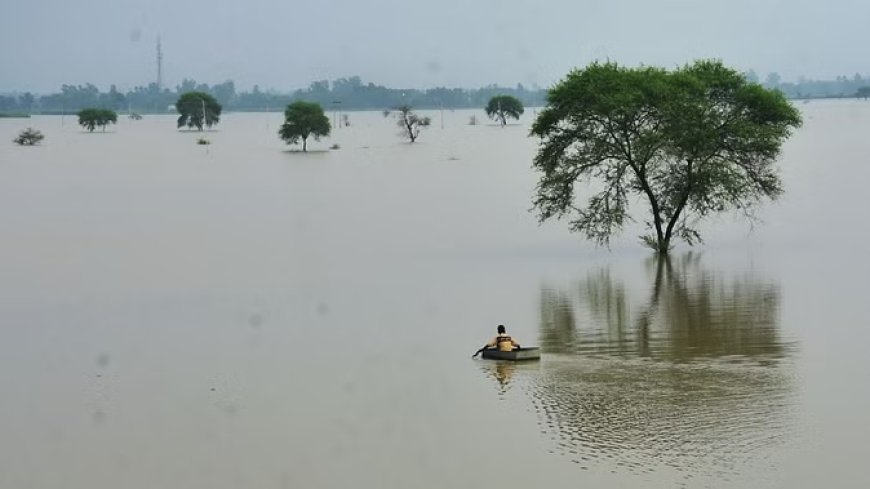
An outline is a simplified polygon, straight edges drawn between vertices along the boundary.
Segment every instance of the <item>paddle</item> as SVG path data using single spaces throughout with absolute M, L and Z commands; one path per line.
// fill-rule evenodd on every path
M 476 352 L 472 355 L 472 358 L 475 358 L 480 354 L 486 349 L 487 349 L 487 345 L 485 345 L 485 346 L 481 348 Z

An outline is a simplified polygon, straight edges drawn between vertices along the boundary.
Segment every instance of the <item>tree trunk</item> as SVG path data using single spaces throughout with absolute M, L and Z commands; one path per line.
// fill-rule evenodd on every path
M 692 189 L 693 180 L 692 169 L 693 160 L 689 159 L 687 161 L 687 167 L 686 186 L 684 189 L 674 213 L 668 223 L 664 239 L 664 245 L 669 245 L 674 227 L 680 216 L 687 202 Z
M 662 222 L 659 205 L 655 195 L 647 182 L 646 177 L 634 163 L 630 162 L 629 164 L 634 171 L 641 185 L 642 189 L 647 196 L 651 207 L 651 211 L 653 215 L 656 234 L 656 240 L 657 246 L 656 252 L 660 255 L 665 255 L 668 253 L 669 239 L 666 240 L 662 228 Z
M 303 137 L 303 152 L 307 152 L 307 138 Z

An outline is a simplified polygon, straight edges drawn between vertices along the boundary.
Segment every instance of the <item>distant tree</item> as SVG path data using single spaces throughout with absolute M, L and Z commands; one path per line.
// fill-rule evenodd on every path
M 430 117 L 421 117 L 414 113 L 409 105 L 401 105 L 395 109 L 395 113 L 398 127 L 402 129 L 399 136 L 408 137 L 413 144 L 419 136 L 420 132 L 423 127 L 428 127 L 431 123 Z M 387 116 L 392 112 L 388 111 L 384 111 L 384 116 Z
M 764 85 L 770 88 L 778 88 L 781 82 L 781 78 L 779 74 L 775 72 L 772 72 L 767 75 Z
M 181 84 L 176 86 L 176 92 L 179 94 L 183 94 L 183 93 L 195 91 L 197 85 L 196 81 L 192 79 L 184 78 L 181 83 Z
M 523 113 L 524 109 L 521 101 L 512 96 L 506 95 L 499 95 L 491 98 L 488 103 L 485 109 L 486 114 L 492 119 L 500 123 L 504 127 L 507 123 L 506 119 L 509 117 L 518 120 Z
M 35 102 L 35 98 L 33 94 L 28 91 L 19 97 L 19 101 L 21 109 L 22 109 L 28 113 L 30 113 L 32 109 Z
M 541 221 L 577 214 L 570 227 L 603 245 L 629 220 L 628 205 L 637 195 L 649 202 L 650 219 L 646 223 L 652 234 L 640 238 L 659 254 L 668 254 L 675 236 L 691 245 L 701 238 L 694 226 L 697 221 L 712 214 L 737 208 L 751 220 L 753 208 L 764 198 L 776 198 L 783 190 L 774 164 L 783 142 L 801 122 L 800 114 L 780 93 L 746 81 L 745 77 L 715 61 L 700 61 L 671 72 L 655 68 L 624 68 L 612 63 L 588 65 L 585 69 L 574 71 L 548 92 L 548 104 L 535 121 L 531 133 L 542 139 L 533 166 L 542 173 L 534 201 Z M 574 188 L 577 182 L 586 183 L 598 179 L 603 184 L 583 208 L 576 206 Z
M 471 125 L 476 125 L 478 124 L 478 120 L 476 116 L 475 115 L 471 115 L 469 118 L 469 120 L 468 124 Z
M 865 100 L 869 97 L 870 97 L 870 86 L 863 86 L 865 87 L 860 87 L 855 94 L 856 98 L 861 98 Z
M 221 105 L 229 106 L 234 100 L 236 96 L 236 92 L 234 83 L 231 79 L 211 87 L 211 92 Z
M 126 103 L 126 99 L 124 95 L 119 92 L 114 84 L 112 84 L 107 94 L 101 94 L 101 99 L 104 100 L 104 106 L 109 106 L 115 110 L 119 110 L 125 107 Z
M 329 119 L 325 114 L 320 104 L 301 101 L 297 101 L 287 106 L 285 113 L 285 121 L 279 130 L 279 137 L 288 144 L 295 144 L 301 138 L 303 146 L 303 152 L 307 152 L 307 140 L 312 134 L 317 141 L 322 136 L 326 136 L 330 134 L 331 127 Z
M 193 91 L 182 94 L 174 105 L 179 114 L 176 127 L 180 128 L 186 126 L 189 128 L 196 128 L 202 132 L 204 126 L 211 127 L 219 122 L 222 107 L 210 94 L 198 91 Z
M 39 131 L 32 128 L 27 128 L 19 133 L 18 137 L 12 140 L 13 142 L 19 145 L 28 145 L 32 146 L 37 144 L 44 139 L 44 135 Z
M 759 83 L 760 80 L 758 74 L 753 70 L 751 69 L 746 72 L 743 73 L 743 74 L 747 81 L 751 82 L 752 83 Z
M 96 127 L 101 127 L 104 132 L 106 127 L 109 123 L 113 124 L 117 122 L 117 114 L 114 110 L 95 108 L 88 108 L 78 111 L 78 123 L 92 133 Z

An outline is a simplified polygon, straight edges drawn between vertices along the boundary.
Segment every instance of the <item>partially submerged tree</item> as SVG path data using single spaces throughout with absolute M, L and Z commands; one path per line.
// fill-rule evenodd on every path
M 321 104 L 298 101 L 287 106 L 285 113 L 285 121 L 278 132 L 281 139 L 288 144 L 295 144 L 301 138 L 303 146 L 303 152 L 307 152 L 307 138 L 313 135 L 316 141 L 323 136 L 329 136 L 331 128 L 329 119 L 324 113 Z
M 764 198 L 775 199 L 782 191 L 781 182 L 774 164 L 784 140 L 802 123 L 798 112 L 779 91 L 766 89 L 717 61 L 700 61 L 671 72 L 655 68 L 623 68 L 613 63 L 597 64 L 572 72 L 548 93 L 548 104 L 535 121 L 531 133 L 542 139 L 533 165 L 542 173 L 533 202 L 541 220 L 573 216 L 571 228 L 604 245 L 630 218 L 627 205 L 633 195 L 647 200 L 650 214 L 645 224 L 652 231 L 641 240 L 660 254 L 669 253 L 674 236 L 690 245 L 701 240 L 695 224 L 711 214 L 737 209 L 752 220 L 754 207 Z M 575 205 L 575 183 L 597 181 L 602 185 L 583 208 Z
M 104 132 L 106 127 L 109 123 L 113 124 L 117 122 L 117 113 L 113 110 L 97 108 L 85 108 L 78 112 L 78 123 L 92 133 L 96 127 L 101 127 Z
M 28 145 L 32 146 L 37 144 L 44 139 L 44 135 L 39 131 L 32 128 L 28 128 L 21 131 L 17 137 L 12 141 L 19 145 Z
M 498 122 L 504 127 L 507 123 L 507 118 L 512 118 L 518 121 L 524 110 L 522 102 L 518 99 L 512 96 L 506 95 L 499 95 L 491 98 L 486 106 L 485 111 L 488 117 Z
M 869 97 L 870 97 L 870 86 L 863 86 L 865 87 L 860 87 L 856 92 L 856 98 L 861 98 L 865 100 Z
M 180 128 L 186 126 L 189 128 L 196 128 L 202 132 L 204 126 L 211 128 L 211 127 L 219 122 L 222 107 L 210 94 L 198 91 L 185 92 L 180 96 L 175 105 L 176 110 L 180 114 L 177 121 L 177 127 Z
M 411 143 L 415 142 L 419 136 L 421 128 L 429 126 L 432 120 L 428 117 L 421 117 L 414 113 L 409 105 L 401 105 L 395 109 L 396 118 L 398 127 L 403 128 L 399 136 L 408 137 Z M 388 116 L 391 111 L 384 111 L 384 116 Z

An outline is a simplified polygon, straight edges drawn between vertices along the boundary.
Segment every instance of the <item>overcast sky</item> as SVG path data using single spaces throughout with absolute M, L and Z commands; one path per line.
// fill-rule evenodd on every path
M 770 71 L 780 72 L 784 80 L 870 73 L 870 0 L 444 0 L 423 2 L 384 0 L 250 0 L 231 2 L 216 0 L 7 0 L 0 11 L 0 92 L 29 90 L 42 93 L 57 91 L 61 84 L 93 83 L 105 91 L 112 82 L 124 90 L 156 80 L 155 42 L 161 36 L 164 54 L 164 85 L 173 88 L 186 76 L 210 84 L 232 79 L 241 90 L 259 84 L 261 88 L 287 91 L 307 86 L 311 81 L 358 75 L 364 80 L 393 87 L 477 87 L 493 83 L 549 86 L 571 70 L 596 59 L 609 59 L 630 65 L 645 64 L 671 67 L 699 58 L 714 57 L 742 70 L 753 69 L 763 78 Z

